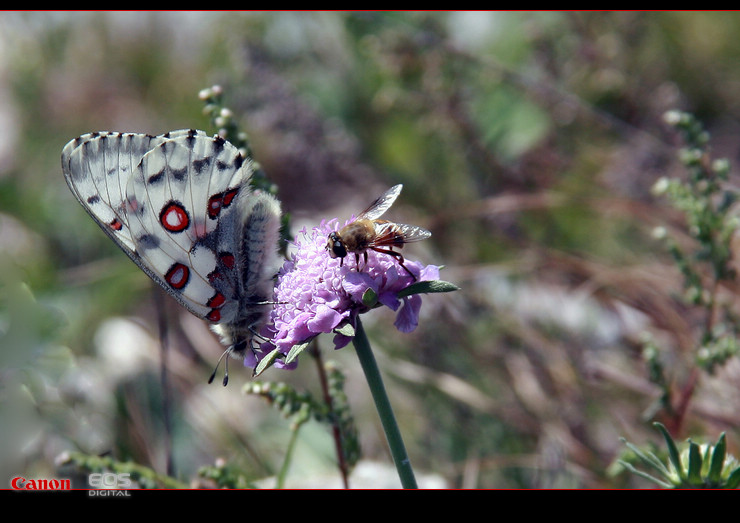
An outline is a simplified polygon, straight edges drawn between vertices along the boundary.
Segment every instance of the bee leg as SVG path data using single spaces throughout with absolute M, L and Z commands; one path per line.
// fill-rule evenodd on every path
M 360 272 L 362 271 L 362 268 L 360 264 L 360 255 L 359 253 L 355 253 L 355 257 L 356 267 L 357 271 Z M 364 266 L 368 265 L 367 264 L 367 252 L 364 252 Z
M 418 281 L 416 277 L 404 264 L 404 259 L 401 253 L 394 251 L 390 249 L 383 249 L 375 247 L 371 247 L 377 252 L 387 254 L 396 258 L 400 266 L 412 277 L 414 281 Z

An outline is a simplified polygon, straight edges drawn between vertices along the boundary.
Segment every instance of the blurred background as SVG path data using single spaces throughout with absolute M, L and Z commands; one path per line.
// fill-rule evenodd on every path
M 681 144 L 662 116 L 674 107 L 693 112 L 710 130 L 714 154 L 736 163 L 740 152 L 740 15 L 732 13 L 542 12 L 6 12 L 0 14 L 0 485 L 19 473 L 27 478 L 62 477 L 57 458 L 69 450 L 133 461 L 193 486 L 208 486 L 197 474 L 200 467 L 226 461 L 254 482 L 276 475 L 291 437 L 288 422 L 260 399 L 240 392 L 252 374 L 232 361 L 229 387 L 205 383 L 223 350 L 205 325 L 165 295 L 99 230 L 68 190 L 59 165 L 62 146 L 80 134 L 102 130 L 159 133 L 187 127 L 215 133 L 197 93 L 217 83 L 264 169 L 275 184 L 295 231 L 329 218 L 347 219 L 395 183 L 405 185 L 388 218 L 430 228 L 432 239 L 405 248 L 407 258 L 443 266 L 442 278 L 461 287 L 458 292 L 425 296 L 419 326 L 411 335 L 395 331 L 391 311 L 379 309 L 363 317 L 420 484 L 432 488 L 650 488 L 646 480 L 614 471 L 613 462 L 624 449 L 622 437 L 640 446 L 663 441 L 650 423 L 662 419 L 678 439 L 713 440 L 726 430 L 729 453 L 740 452 L 740 368 L 735 358 L 713 373 L 695 373 L 696 317 L 680 298 L 682 276 L 651 231 L 658 225 L 682 226 L 681 215 L 649 191 L 659 177 L 685 175 L 676 155 Z M 367 386 L 352 346 L 333 352 L 330 337 L 319 341 L 324 359 L 335 360 L 346 375 L 346 390 L 362 445 L 362 460 L 349 480 L 353 487 L 395 487 L 399 485 Z M 331 433 L 324 425 L 309 422 L 300 431 L 287 486 L 340 487 Z M 679 419 L 655 405 L 661 394 L 642 355 L 645 336 L 660 340 L 661 356 L 676 402 L 687 399 Z M 259 379 L 285 382 L 320 396 L 315 363 L 305 355 L 296 371 L 270 370 Z M 161 324 L 166 326 L 166 352 L 161 347 Z

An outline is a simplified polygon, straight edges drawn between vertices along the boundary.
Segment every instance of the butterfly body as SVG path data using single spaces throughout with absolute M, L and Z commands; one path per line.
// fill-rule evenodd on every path
M 272 291 L 272 277 L 276 269 L 280 218 L 280 203 L 270 194 L 251 190 L 252 161 L 223 138 L 194 130 L 180 130 L 156 136 L 133 133 L 89 133 L 69 142 L 62 151 L 62 168 L 68 185 L 80 203 L 102 229 L 147 275 L 194 315 L 207 321 L 220 336 L 232 355 L 241 356 L 268 314 Z

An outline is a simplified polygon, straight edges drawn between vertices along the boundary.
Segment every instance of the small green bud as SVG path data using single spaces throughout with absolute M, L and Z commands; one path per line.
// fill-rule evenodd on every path
M 668 189 L 670 185 L 670 180 L 666 177 L 660 177 L 653 185 L 651 191 L 653 195 L 658 196 L 663 195 Z
M 670 110 L 664 113 L 664 121 L 668 124 L 674 126 L 679 125 L 685 118 L 685 114 L 680 111 L 676 110 Z
M 667 229 L 663 226 L 657 226 L 652 231 L 652 237 L 658 240 L 661 240 L 667 237 Z
M 725 176 L 729 173 L 730 165 L 729 161 L 725 158 L 721 158 L 719 159 L 715 159 L 712 164 L 712 170 L 717 174 L 721 176 Z

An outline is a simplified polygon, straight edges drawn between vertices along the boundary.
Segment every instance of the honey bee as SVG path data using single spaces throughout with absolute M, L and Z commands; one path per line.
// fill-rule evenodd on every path
M 329 233 L 326 249 L 332 258 L 341 258 L 340 267 L 343 263 L 343 259 L 349 253 L 354 253 L 356 262 L 359 270 L 359 263 L 360 253 L 364 256 L 365 265 L 368 260 L 368 249 L 393 256 L 412 278 L 416 281 L 416 277 L 404 264 L 404 257 L 398 252 L 394 251 L 393 247 L 400 249 L 404 244 L 422 240 L 431 236 L 431 232 L 421 227 L 396 223 L 379 219 L 392 205 L 399 195 L 403 186 L 399 184 L 392 187 L 376 200 L 353 221 L 337 232 Z

